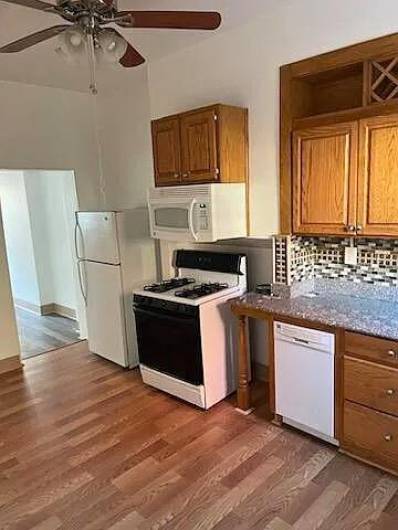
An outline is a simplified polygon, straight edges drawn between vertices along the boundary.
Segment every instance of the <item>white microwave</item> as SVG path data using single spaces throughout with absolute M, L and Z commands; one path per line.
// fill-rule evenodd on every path
M 148 202 L 151 237 L 163 240 L 199 242 L 214 242 L 218 240 L 242 237 L 247 235 L 245 183 L 230 183 L 226 184 L 214 183 L 215 184 L 194 185 L 157 188 L 153 188 L 148 191 Z

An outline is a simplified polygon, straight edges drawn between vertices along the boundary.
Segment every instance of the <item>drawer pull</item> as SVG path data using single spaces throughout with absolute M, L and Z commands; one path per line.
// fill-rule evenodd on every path
M 388 434 L 384 435 L 384 438 L 386 442 L 388 442 L 392 441 L 393 438 L 391 434 Z
M 391 357 L 396 358 L 397 356 L 396 352 L 393 350 L 388 350 L 387 354 Z
M 395 394 L 395 390 L 393 389 L 387 389 L 386 392 L 387 395 L 390 396 L 394 395 Z

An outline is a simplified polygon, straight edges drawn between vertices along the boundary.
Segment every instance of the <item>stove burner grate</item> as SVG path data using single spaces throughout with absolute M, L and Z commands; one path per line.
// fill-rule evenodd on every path
M 173 278 L 171 279 L 162 281 L 162 282 L 144 286 L 144 291 L 156 293 L 163 293 L 175 289 L 183 287 L 190 284 L 195 283 L 195 279 L 191 278 Z
M 227 283 L 202 283 L 202 284 L 189 288 L 179 290 L 174 293 L 175 296 L 181 298 L 195 299 L 210 295 L 216 293 L 229 287 Z

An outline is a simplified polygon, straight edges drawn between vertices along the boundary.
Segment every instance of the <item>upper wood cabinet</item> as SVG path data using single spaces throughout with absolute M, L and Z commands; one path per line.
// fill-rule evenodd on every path
M 371 118 L 360 121 L 359 167 L 358 178 L 358 233 L 366 235 L 389 236 L 398 236 L 398 114 L 384 117 Z
M 180 120 L 181 136 L 181 153 L 182 181 L 195 182 L 215 181 L 218 180 L 217 136 L 216 123 L 218 117 L 214 110 L 211 109 L 182 116 Z
M 391 128 L 388 124 L 388 116 L 398 115 L 398 32 L 281 66 L 280 71 L 280 229 L 284 235 L 296 231 L 293 206 L 294 180 L 293 172 L 295 165 L 293 154 L 294 131 L 308 130 L 316 127 L 351 122 L 361 122 L 359 157 L 358 217 L 356 221 L 358 232 L 376 236 L 397 236 L 397 209 L 391 196 L 396 192 L 395 163 L 395 125 Z M 363 142 L 368 142 L 369 152 L 364 151 Z M 387 123 L 379 123 L 378 119 L 385 116 Z M 391 192 L 384 195 L 386 188 Z
M 161 185 L 172 185 L 179 182 L 181 172 L 180 149 L 180 137 L 179 122 L 177 118 L 169 118 L 171 119 L 160 120 L 152 123 L 152 135 L 155 175 L 156 181 Z
M 213 106 L 195 110 L 153 121 L 152 130 L 155 177 L 156 186 L 161 186 L 216 182 L 246 182 L 248 177 L 248 114 L 247 109 L 218 104 Z
M 313 234 L 381 236 L 398 236 L 398 141 L 398 114 L 389 116 L 369 118 L 349 123 L 316 127 L 294 132 L 293 137 L 293 231 L 297 234 Z
M 358 124 L 354 122 L 309 129 L 295 132 L 293 142 L 293 185 L 294 207 L 293 216 L 294 232 L 304 234 L 345 234 L 351 226 L 355 226 L 356 214 L 357 139 Z

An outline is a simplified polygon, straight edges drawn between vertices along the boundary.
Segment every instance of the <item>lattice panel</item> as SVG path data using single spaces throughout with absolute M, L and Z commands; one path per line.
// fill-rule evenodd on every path
M 370 103 L 387 101 L 393 99 L 398 98 L 398 57 L 381 61 L 370 61 L 369 65 L 370 71 L 369 79 L 370 81 L 369 93 Z

